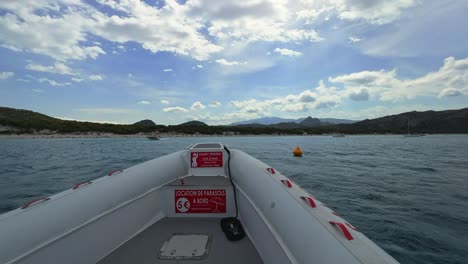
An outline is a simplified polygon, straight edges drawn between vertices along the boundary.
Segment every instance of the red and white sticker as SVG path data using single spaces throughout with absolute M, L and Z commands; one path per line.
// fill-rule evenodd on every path
M 191 152 L 191 168 L 213 167 L 223 167 L 223 157 L 222 152 L 217 151 L 219 152 Z
M 175 190 L 175 212 L 178 213 L 226 213 L 226 191 L 223 189 L 216 189 L 214 190 Z

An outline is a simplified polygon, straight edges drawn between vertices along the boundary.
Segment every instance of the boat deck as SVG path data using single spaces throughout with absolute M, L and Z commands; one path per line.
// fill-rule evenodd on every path
M 240 241 L 232 242 L 227 239 L 221 229 L 219 218 L 165 218 L 151 226 L 133 238 L 100 261 L 99 264 L 107 264 L 114 263 L 119 264 L 123 263 L 156 264 L 176 264 L 191 263 L 216 264 L 220 263 L 231 264 L 235 263 L 250 264 L 258 264 L 263 262 L 253 244 L 247 236 Z M 208 254 L 205 258 L 197 260 L 192 259 L 188 260 L 160 259 L 160 251 L 165 242 L 169 240 L 173 234 L 211 234 L 211 241 Z

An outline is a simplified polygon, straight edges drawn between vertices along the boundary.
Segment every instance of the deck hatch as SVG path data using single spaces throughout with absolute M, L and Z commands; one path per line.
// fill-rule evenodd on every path
M 161 259 L 196 260 L 203 259 L 208 256 L 212 236 L 209 234 L 182 234 L 173 234 L 171 238 L 163 244 L 162 249 L 161 247 L 159 258 Z
M 222 147 L 222 145 L 218 143 L 199 143 L 192 147 L 195 149 L 202 149 L 206 148 L 217 149 L 221 149 Z

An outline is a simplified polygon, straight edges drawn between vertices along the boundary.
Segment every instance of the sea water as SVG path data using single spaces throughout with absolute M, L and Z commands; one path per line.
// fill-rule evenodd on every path
M 192 143 L 213 141 L 225 143 L 232 148 L 239 149 L 270 165 L 303 187 L 338 213 L 402 263 L 468 263 L 468 135 L 433 135 L 412 138 L 391 135 L 387 136 L 349 136 L 342 138 L 326 136 L 268 137 L 212 137 L 170 138 L 157 141 L 142 138 L 138 139 L 0 139 L 0 214 L 12 210 L 35 198 L 48 196 L 69 188 L 79 182 L 95 179 L 115 170 L 124 168 L 183 149 Z M 302 158 L 293 158 L 292 151 L 298 144 L 304 153 Z

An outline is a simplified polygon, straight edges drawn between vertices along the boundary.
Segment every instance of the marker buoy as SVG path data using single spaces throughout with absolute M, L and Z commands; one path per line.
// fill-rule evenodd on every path
M 296 147 L 293 152 L 294 157 L 302 157 L 303 152 L 302 151 L 299 146 L 296 146 Z

